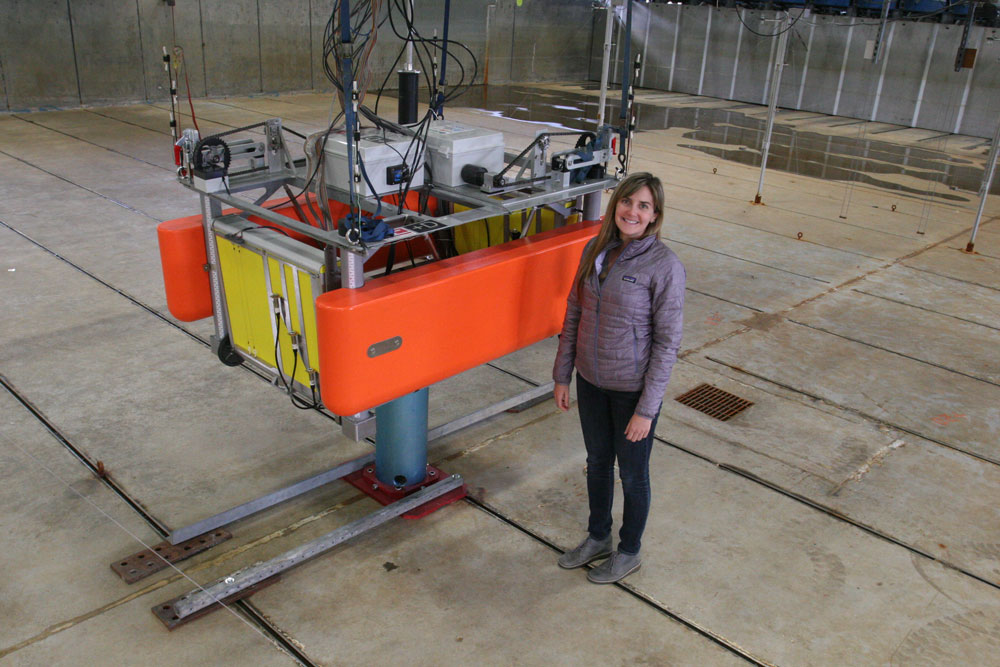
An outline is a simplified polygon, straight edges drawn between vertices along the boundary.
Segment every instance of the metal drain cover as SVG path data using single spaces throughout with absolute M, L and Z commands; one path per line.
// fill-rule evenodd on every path
M 727 421 L 755 403 L 711 385 L 704 383 L 674 399 L 681 403 L 722 421 Z

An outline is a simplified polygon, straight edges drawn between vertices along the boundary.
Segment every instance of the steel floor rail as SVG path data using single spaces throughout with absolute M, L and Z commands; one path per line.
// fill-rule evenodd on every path
M 220 578 L 205 587 L 199 588 L 168 602 L 154 606 L 151 610 L 166 623 L 173 621 L 180 623 L 186 618 L 204 610 L 224 599 L 231 599 L 242 591 L 274 577 L 390 520 L 463 485 L 464 481 L 460 475 L 453 475 L 415 493 L 272 559 L 252 565 Z M 165 619 L 164 611 L 169 612 L 169 617 Z

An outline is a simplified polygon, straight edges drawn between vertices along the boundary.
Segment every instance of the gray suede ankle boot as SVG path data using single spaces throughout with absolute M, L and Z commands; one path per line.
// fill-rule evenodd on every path
M 639 554 L 631 554 L 615 551 L 608 560 L 588 572 L 588 578 L 591 582 L 601 584 L 615 583 L 638 569 L 641 565 L 641 559 Z
M 558 565 L 565 569 L 574 569 L 585 565 L 595 560 L 609 556 L 611 554 L 612 538 L 610 534 L 606 539 L 598 541 L 593 539 L 589 534 L 576 548 L 565 553 L 558 559 Z

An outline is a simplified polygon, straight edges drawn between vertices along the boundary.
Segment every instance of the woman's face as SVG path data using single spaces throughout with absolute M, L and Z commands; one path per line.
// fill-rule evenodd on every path
M 648 186 L 643 186 L 630 195 L 624 196 L 617 203 L 615 214 L 615 222 L 623 241 L 631 241 L 641 237 L 650 223 L 654 220 L 656 213 L 652 193 Z

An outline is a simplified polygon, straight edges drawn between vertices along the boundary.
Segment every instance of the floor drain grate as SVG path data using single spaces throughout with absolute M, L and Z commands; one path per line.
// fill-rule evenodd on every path
M 727 421 L 754 404 L 747 400 L 708 384 L 704 383 L 676 398 L 677 401 L 722 421 Z

